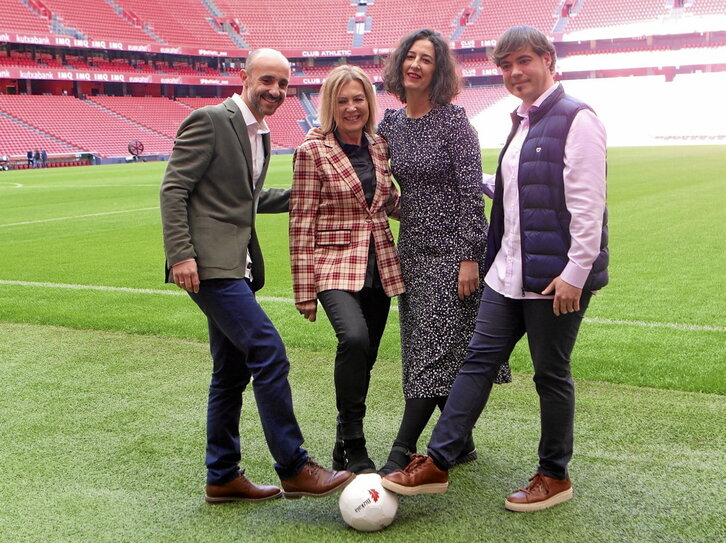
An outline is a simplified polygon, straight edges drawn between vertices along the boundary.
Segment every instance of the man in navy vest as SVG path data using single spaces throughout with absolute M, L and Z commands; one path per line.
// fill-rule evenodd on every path
M 569 359 L 591 294 L 607 284 L 606 137 L 604 127 L 591 109 L 585 104 L 565 94 L 562 86 L 554 81 L 556 51 L 546 36 L 534 28 L 521 26 L 509 29 L 499 40 L 492 57 L 502 72 L 505 87 L 523 102 L 512 115 L 513 126 L 499 160 L 495 181 L 487 252 L 485 286 L 474 336 L 443 412 L 433 432 L 427 455 L 414 455 L 408 467 L 384 477 L 383 487 L 404 495 L 445 492 L 448 487 L 448 470 L 453 466 L 488 399 L 494 379 L 501 364 L 508 359 L 516 343 L 526 334 L 534 367 L 534 380 L 540 400 L 541 432 L 538 469 L 527 485 L 506 498 L 505 509 L 522 512 L 541 510 L 571 499 L 573 492 L 567 469 L 573 450 L 574 388 Z

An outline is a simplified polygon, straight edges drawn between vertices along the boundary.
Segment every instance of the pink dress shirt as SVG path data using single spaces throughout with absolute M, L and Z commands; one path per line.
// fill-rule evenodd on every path
M 582 110 L 575 116 L 566 140 L 563 172 L 566 206 L 571 215 L 570 229 L 571 243 L 568 253 L 569 261 L 560 276 L 565 282 L 582 289 L 590 272 L 592 265 L 600 250 L 601 232 L 606 199 L 606 131 L 598 117 L 589 110 Z M 485 278 L 485 282 L 494 290 L 505 297 L 516 299 L 552 299 L 552 295 L 547 296 L 523 290 L 521 250 L 518 174 L 521 149 L 529 130 L 529 112 L 536 110 L 560 83 L 556 83 L 541 95 L 528 110 L 524 111 L 522 104 L 516 113 L 523 119 L 502 160 L 501 167 L 503 188 L 504 232 L 501 246 Z M 484 181 L 493 194 L 494 175 Z

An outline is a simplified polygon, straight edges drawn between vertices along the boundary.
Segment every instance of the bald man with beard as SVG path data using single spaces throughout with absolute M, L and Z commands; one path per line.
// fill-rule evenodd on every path
M 262 189 L 270 158 L 270 139 L 265 117 L 273 114 L 285 100 L 290 76 L 290 63 L 278 50 L 262 49 L 251 52 L 240 75 L 244 90 L 219 104 L 194 111 L 180 126 L 160 190 L 163 233 L 167 267 L 166 280 L 185 290 L 207 317 L 213 368 L 208 398 L 206 463 L 207 469 L 206 502 L 213 504 L 237 501 L 262 501 L 281 497 L 326 496 L 344 487 L 354 475 L 347 471 L 330 471 L 314 463 L 302 447 L 303 437 L 294 414 L 288 377 L 289 361 L 277 330 L 256 300 L 254 293 L 264 285 L 264 263 L 255 228 L 255 214 L 288 212 L 289 189 Z M 239 428 L 243 392 L 251 380 L 266 441 L 283 487 L 255 485 L 240 468 L 241 452 Z

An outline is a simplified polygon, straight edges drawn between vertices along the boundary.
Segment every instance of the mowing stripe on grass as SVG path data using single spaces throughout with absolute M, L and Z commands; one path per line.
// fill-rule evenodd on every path
M 137 294 L 168 295 L 173 296 L 186 296 L 186 292 L 184 292 L 180 289 L 171 290 L 151 289 L 144 289 L 125 287 L 99 286 L 95 285 L 65 284 L 60 283 L 38 282 L 0 280 L 0 285 L 7 285 L 51 288 L 77 290 L 107 291 L 114 292 L 123 292 Z M 293 303 L 292 299 L 277 297 L 269 297 L 257 296 L 258 300 L 263 301 Z
M 5 280 L 0 280 L 0 285 L 19 286 L 80 290 L 85 290 L 119 292 L 138 294 L 184 296 L 187 294 L 179 290 L 144 289 L 125 287 L 120 287 L 43 282 L 36 282 Z M 673 329 L 687 331 L 726 332 L 726 327 L 672 323 L 621 320 L 600 318 L 586 318 L 585 321 L 597 324 Z M 280 302 L 293 304 L 294 300 L 289 298 L 257 296 L 258 300 L 266 302 Z M 395 306 L 391 306 L 395 312 L 399 309 Z
M 59 217 L 12 223 L 0 224 L 0 227 L 9 227 L 50 222 L 95 217 L 119 214 L 130 213 L 154 210 L 159 210 L 158 206 L 156 207 L 141 208 L 135 209 L 114 211 L 80 215 L 75 216 Z

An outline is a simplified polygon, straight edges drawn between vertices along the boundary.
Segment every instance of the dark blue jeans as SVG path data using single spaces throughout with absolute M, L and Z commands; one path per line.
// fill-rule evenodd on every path
M 526 332 L 534 369 L 534 380 L 540 403 L 541 436 L 539 446 L 539 472 L 558 479 L 567 478 L 567 466 L 572 456 L 575 401 L 574 383 L 571 375 L 570 358 L 582 320 L 591 296 L 590 292 L 584 292 L 581 298 L 579 311 L 558 316 L 554 316 L 551 299 L 519 300 L 504 297 L 485 285 L 475 330 L 464 363 L 460 369 L 443 412 L 433 432 L 429 445 L 429 453 L 441 467 L 450 468 L 462 452 L 468 436 L 488 401 L 494 379 L 502 363 L 508 359 L 516 344 Z
M 291 392 L 288 380 L 289 364 L 284 346 L 276 329 L 257 302 L 247 280 L 229 279 L 202 280 L 199 291 L 190 295 L 207 317 L 213 368 L 208 400 L 206 465 L 208 484 L 222 484 L 239 476 L 239 463 L 241 459 L 239 425 L 242 403 L 242 394 L 251 378 L 260 419 L 269 450 L 275 460 L 275 469 L 282 480 L 296 475 L 307 461 L 307 452 L 302 448 L 303 438 L 293 411 Z

